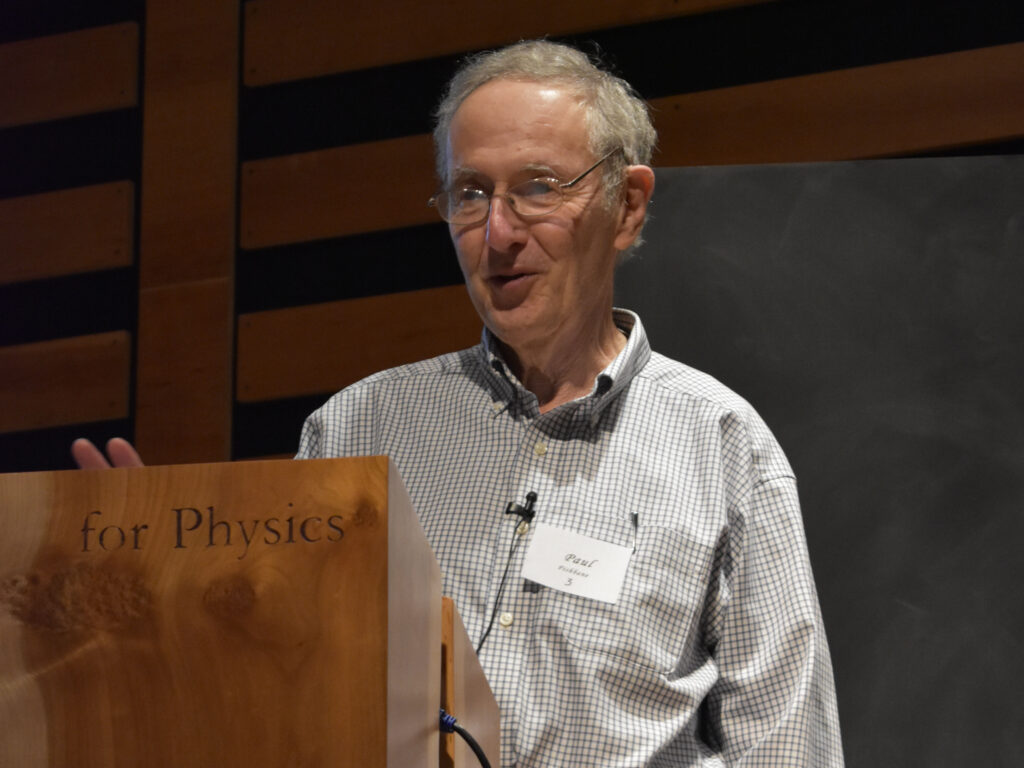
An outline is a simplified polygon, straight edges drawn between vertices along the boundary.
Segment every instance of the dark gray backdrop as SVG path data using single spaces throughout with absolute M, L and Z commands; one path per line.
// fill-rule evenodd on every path
M 638 310 L 656 350 L 713 374 L 753 403 L 778 436 L 798 474 L 809 545 L 833 656 L 848 766 L 1024 766 L 1024 712 L 1017 689 L 1024 684 L 1024 284 L 1024 157 L 982 157 L 659 170 L 647 243 L 620 271 L 617 304 Z

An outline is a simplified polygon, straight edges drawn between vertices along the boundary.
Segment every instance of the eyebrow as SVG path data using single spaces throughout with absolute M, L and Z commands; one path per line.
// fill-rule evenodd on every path
M 533 173 L 537 173 L 556 178 L 560 175 L 550 166 L 543 164 L 526 164 L 520 171 L 527 171 Z
M 477 177 L 482 175 L 478 170 L 472 167 L 467 167 L 463 166 L 454 169 L 450 172 L 449 177 L 452 182 L 476 176 Z

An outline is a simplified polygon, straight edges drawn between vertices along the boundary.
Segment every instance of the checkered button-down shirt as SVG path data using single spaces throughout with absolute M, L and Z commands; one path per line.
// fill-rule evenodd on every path
M 652 352 L 637 316 L 616 309 L 616 323 L 629 337 L 624 351 L 597 377 L 591 394 L 541 415 L 536 398 L 514 378 L 489 334 L 474 348 L 376 374 L 338 393 L 306 420 L 299 458 L 389 454 L 400 471 L 443 572 L 443 592 L 453 597 L 474 643 L 492 626 L 479 655 L 502 713 L 502 765 L 526 768 L 744 765 L 761 767 L 840 766 L 842 757 L 830 660 L 807 554 L 794 477 L 780 447 L 750 405 L 710 377 Z M 537 525 L 518 529 L 519 517 L 503 513 L 510 500 L 522 504 L 530 491 L 537 494 L 535 521 L 629 548 L 630 558 L 617 603 L 602 602 L 527 582 L 519 572 Z

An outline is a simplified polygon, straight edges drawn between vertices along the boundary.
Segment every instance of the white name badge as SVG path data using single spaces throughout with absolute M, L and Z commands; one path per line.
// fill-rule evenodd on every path
M 525 555 L 522 573 L 523 577 L 551 588 L 608 603 L 617 602 L 623 584 L 631 553 L 630 547 L 616 545 L 542 523 L 535 523 L 531 543 Z

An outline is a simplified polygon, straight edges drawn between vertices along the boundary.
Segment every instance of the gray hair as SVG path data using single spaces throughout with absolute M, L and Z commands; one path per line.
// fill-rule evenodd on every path
M 603 164 L 607 203 L 613 203 L 620 192 L 626 165 L 650 164 L 656 136 L 646 104 L 628 82 L 596 66 L 583 52 L 569 46 L 544 40 L 520 42 L 498 50 L 481 53 L 469 58 L 454 75 L 435 113 L 436 122 L 433 134 L 437 172 L 442 184 L 448 185 L 447 149 L 449 132 L 455 112 L 473 91 L 490 81 L 500 79 L 556 84 L 565 87 L 581 99 L 586 111 L 586 124 L 590 150 L 596 158 L 622 148 Z

